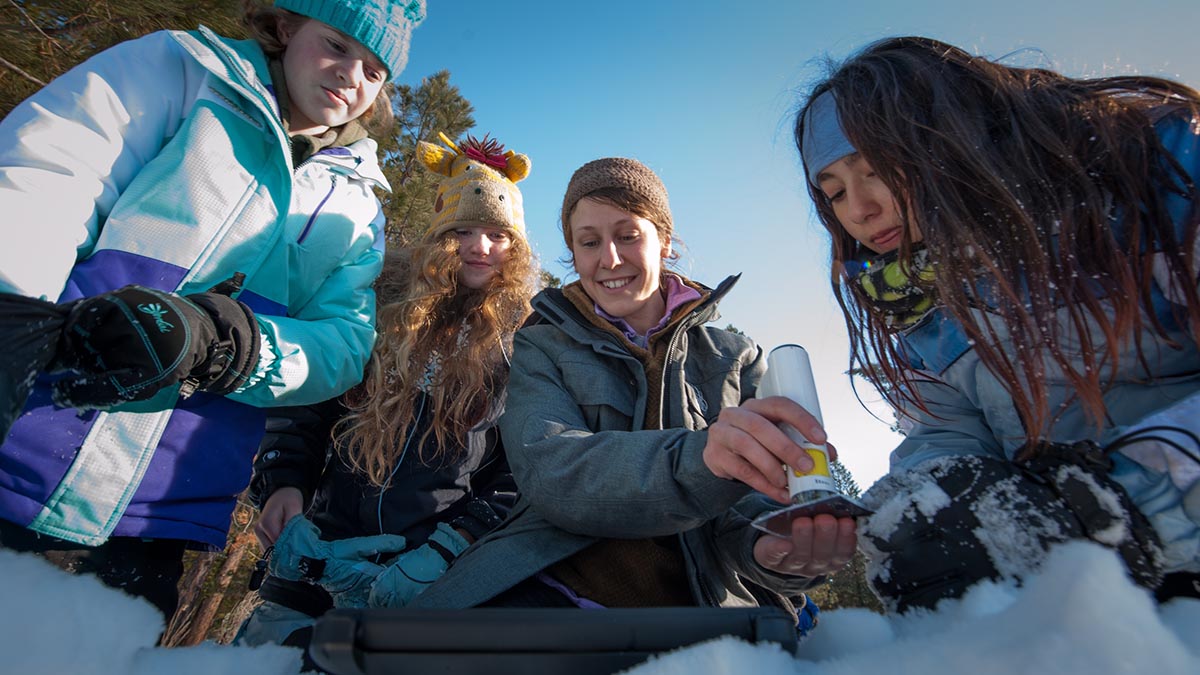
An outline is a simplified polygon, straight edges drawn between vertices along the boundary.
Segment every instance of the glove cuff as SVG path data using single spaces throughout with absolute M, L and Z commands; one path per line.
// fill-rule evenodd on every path
M 439 524 L 426 542 L 428 546 L 442 557 L 448 565 L 464 550 L 469 547 L 470 543 L 450 525 L 444 522 Z
M 225 395 L 233 392 L 245 384 L 255 371 L 259 356 L 261 336 L 259 327 L 252 310 L 242 302 L 217 292 L 208 292 L 189 295 L 187 299 L 204 310 L 212 320 L 217 333 L 217 339 L 210 348 L 204 361 L 191 372 L 185 386 L 191 384 L 192 389 L 200 389 L 216 395 Z
M 453 552 L 433 539 L 430 539 L 425 543 L 444 560 L 448 567 L 456 557 Z

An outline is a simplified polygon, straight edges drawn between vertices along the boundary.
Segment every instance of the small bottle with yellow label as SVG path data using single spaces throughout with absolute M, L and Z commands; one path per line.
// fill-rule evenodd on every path
M 767 358 L 767 371 L 758 388 L 757 397 L 781 396 L 791 399 L 811 413 L 818 421 L 823 423 L 809 356 L 800 345 L 786 344 L 772 349 Z M 785 466 L 791 499 L 793 504 L 803 504 L 840 494 L 830 471 L 828 453 L 825 444 L 812 443 L 790 425 L 783 424 L 779 427 L 792 440 L 806 451 L 813 460 L 814 468 L 806 473 Z

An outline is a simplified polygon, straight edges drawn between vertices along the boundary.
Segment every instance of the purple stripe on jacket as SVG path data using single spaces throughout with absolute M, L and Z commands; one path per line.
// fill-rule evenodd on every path
M 173 291 L 178 287 L 187 270 L 175 265 L 129 252 L 107 249 L 97 252 L 74 268 L 58 301 L 65 302 L 96 295 L 132 284 L 138 284 L 162 290 Z M 244 289 L 237 297 L 257 314 L 276 316 L 287 316 L 287 308 L 283 304 Z
M 224 546 L 230 516 L 238 496 L 248 483 L 253 458 L 264 432 L 264 412 L 257 408 L 200 392 L 178 404 L 169 421 L 144 476 L 113 535 L 185 539 L 219 548 Z M 98 414 L 54 407 L 50 397 L 50 386 L 56 376 L 44 376 L 38 379 L 23 413 L 0 448 L 0 518 L 24 525 L 30 524 L 65 475 Z M 59 301 L 68 301 L 98 294 L 133 283 L 164 289 L 176 289 L 187 270 L 129 252 L 102 250 L 74 268 Z M 279 303 L 245 291 L 238 297 L 258 314 L 285 315 L 285 308 Z

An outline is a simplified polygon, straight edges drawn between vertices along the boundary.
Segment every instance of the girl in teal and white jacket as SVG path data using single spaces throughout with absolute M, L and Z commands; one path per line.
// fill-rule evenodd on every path
M 49 375 L 37 380 L 23 414 L 0 447 L 0 546 L 41 552 L 65 568 L 97 571 L 105 582 L 149 598 L 169 615 L 185 546 L 223 547 L 234 499 L 246 486 L 263 427 L 263 407 L 314 403 L 336 396 L 359 381 L 374 340 L 372 283 L 382 265 L 383 217 L 373 188 L 388 188 L 366 128 L 391 116 L 384 85 L 404 68 L 411 31 L 424 18 L 424 0 L 277 0 L 273 8 L 247 6 L 246 19 L 256 40 L 231 41 L 206 30 L 160 32 L 113 47 L 76 67 L 24 102 L 0 123 L 0 237 L 0 292 L 61 303 L 65 328 Z

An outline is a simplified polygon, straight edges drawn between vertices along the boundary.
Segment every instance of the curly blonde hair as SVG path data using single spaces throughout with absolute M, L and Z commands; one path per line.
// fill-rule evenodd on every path
M 530 300 L 536 289 L 536 265 L 527 241 L 515 235 L 497 276 L 485 289 L 475 290 L 457 284 L 461 262 L 454 230 L 437 234 L 429 233 L 412 247 L 388 256 L 383 274 L 376 283 L 378 313 L 377 340 L 362 383 L 344 397 L 350 411 L 334 428 L 335 442 L 347 465 L 377 486 L 384 486 L 416 426 L 418 392 L 424 390 L 428 399 L 423 406 L 431 422 L 422 437 L 414 439 L 420 460 L 427 465 L 452 462 L 462 457 L 468 432 L 494 413 L 508 376 L 507 354 L 511 352 L 513 335 L 530 312 Z

